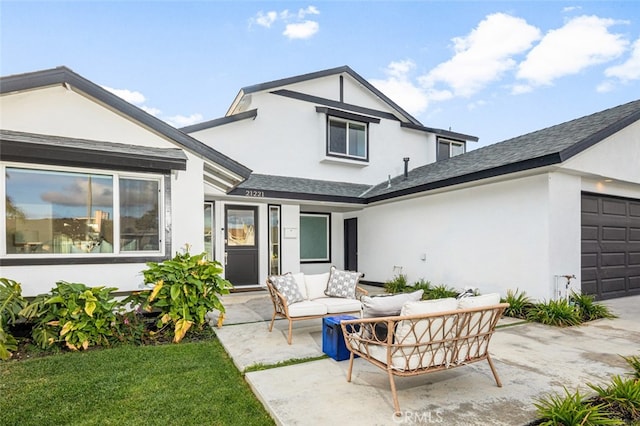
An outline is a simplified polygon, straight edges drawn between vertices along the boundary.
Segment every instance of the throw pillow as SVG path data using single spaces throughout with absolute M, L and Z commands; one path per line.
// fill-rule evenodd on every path
M 372 317 L 395 316 L 399 315 L 403 305 L 407 302 L 414 301 L 421 301 L 423 294 L 423 290 L 421 289 L 410 293 L 403 293 L 385 296 L 375 296 L 371 297 L 367 296 L 363 296 L 361 300 L 363 304 L 363 317 Z
M 304 278 L 306 287 L 307 296 L 309 300 L 312 300 L 320 298 L 325 297 L 324 291 L 326 290 L 329 277 L 329 271 L 321 274 L 305 274 Z
M 332 297 L 348 298 L 353 299 L 355 298 L 355 290 L 359 280 L 362 275 L 360 272 L 356 272 L 339 270 L 332 266 L 330 270 L 330 274 L 326 290 L 325 291 L 325 295 Z
M 465 297 L 458 300 L 458 308 L 461 309 L 474 308 L 494 305 L 500 303 L 500 293 L 490 293 L 484 295 Z
M 279 292 L 285 297 L 287 305 L 305 300 L 301 293 L 295 278 L 291 273 L 288 273 L 284 275 L 274 276 L 270 276 L 269 278 L 271 282 L 277 290 Z

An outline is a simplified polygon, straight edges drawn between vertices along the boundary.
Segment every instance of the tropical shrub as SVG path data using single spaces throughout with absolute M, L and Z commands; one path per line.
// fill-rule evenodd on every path
M 386 292 L 392 294 L 405 292 L 409 289 L 413 291 L 413 288 L 410 288 L 408 284 L 407 275 L 403 274 L 398 274 L 388 281 L 384 283 L 384 288 Z
M 110 346 L 110 340 L 114 338 L 114 332 L 117 320 L 115 312 L 122 304 L 115 300 L 112 293 L 117 288 L 103 287 L 89 287 L 81 283 L 70 283 L 63 281 L 59 281 L 50 293 L 39 295 L 19 313 L 35 323 L 31 334 L 35 342 L 43 349 L 58 343 L 62 343 L 72 350 L 86 349 L 93 345 Z
M 211 311 L 217 310 L 221 313 L 218 322 L 220 326 L 224 316 L 225 309 L 218 296 L 229 293 L 233 285 L 219 275 L 223 270 L 219 262 L 207 260 L 206 253 L 192 256 L 188 251 L 188 246 L 184 253 L 177 253 L 174 258 L 160 263 L 151 262 L 147 263 L 147 269 L 143 271 L 145 283 L 153 285 L 150 289 L 135 293 L 126 300 L 134 306 L 147 312 L 158 311 L 157 327 L 161 329 L 170 324 L 174 327 L 174 342 L 180 342 L 194 323 L 200 329 L 207 323 L 206 314 Z
M 537 409 L 538 416 L 542 421 L 537 424 L 546 426 L 567 425 L 581 425 L 585 426 L 606 425 L 618 425 L 625 424 L 619 419 L 611 418 L 609 414 L 605 408 L 606 404 L 602 403 L 593 405 L 588 402 L 583 395 L 580 394 L 578 390 L 572 395 L 565 387 L 565 396 L 555 394 L 540 398 L 534 404 Z
M 560 327 L 577 325 L 581 323 L 581 317 L 578 310 L 565 299 L 553 300 L 546 302 L 536 304 L 527 312 L 527 320 L 539 322 L 548 325 L 560 326 Z
M 22 297 L 21 290 L 21 284 L 13 280 L 5 278 L 0 278 L 0 360 L 5 360 L 9 359 L 17 348 L 17 341 L 13 335 L 9 332 L 9 327 L 16 322 L 20 311 L 26 304 L 26 300 Z
M 602 401 L 609 410 L 616 413 L 621 417 L 627 419 L 634 419 L 640 417 L 640 381 L 633 378 L 624 379 L 619 376 L 613 376 L 611 383 L 607 386 L 598 386 L 591 384 L 587 385 L 596 392 L 598 401 Z
M 635 380 L 640 381 L 640 357 L 638 356 L 632 356 L 626 357 L 622 356 L 629 365 L 633 370 L 633 372 L 629 374 L 635 379 Z
M 505 309 L 504 315 L 515 318 L 526 319 L 529 311 L 534 305 L 524 291 L 520 293 L 518 290 L 514 291 L 509 289 L 507 292 L 507 296 L 500 301 L 503 303 L 508 303 L 511 305 Z
M 608 307 L 594 301 L 594 295 L 578 294 L 574 292 L 571 296 L 570 301 L 573 302 L 578 309 L 582 322 L 590 321 L 602 318 L 614 318 L 615 316 L 610 311 Z
M 458 297 L 459 292 L 454 289 L 443 284 L 434 286 L 429 289 L 429 291 L 425 291 L 423 295 L 423 299 L 437 299 L 453 297 Z

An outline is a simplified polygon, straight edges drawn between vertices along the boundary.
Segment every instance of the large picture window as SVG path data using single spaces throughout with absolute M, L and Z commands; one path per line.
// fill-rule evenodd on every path
M 300 213 L 300 254 L 301 262 L 330 262 L 330 215 L 317 213 Z
M 148 252 L 160 252 L 162 247 L 160 206 L 162 177 L 137 177 L 115 173 L 44 170 L 14 167 L 5 167 L 5 238 L 7 255 L 85 255 Z
M 328 131 L 328 154 L 363 160 L 367 160 L 367 124 L 363 123 L 334 118 L 329 118 Z

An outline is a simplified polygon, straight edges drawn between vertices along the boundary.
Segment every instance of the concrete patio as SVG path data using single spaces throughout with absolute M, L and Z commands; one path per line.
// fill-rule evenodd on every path
M 603 384 L 612 376 L 624 374 L 630 371 L 622 356 L 640 355 L 640 296 L 604 301 L 619 318 L 598 320 L 578 327 L 558 328 L 504 318 L 493 338 L 489 349 L 504 387 L 498 388 L 493 379 L 488 363 L 482 362 L 463 367 L 416 377 L 395 379 L 403 417 L 395 417 L 388 378 L 385 372 L 360 359 L 355 360 L 351 384 L 346 381 L 347 361 L 337 361 L 327 358 L 246 373 L 245 379 L 279 425 L 327 425 L 347 422 L 356 425 L 433 424 L 460 425 L 525 425 L 536 418 L 533 402 L 538 398 L 556 392 L 563 392 L 563 386 L 572 392 L 578 388 L 588 393 L 587 383 Z M 223 302 L 227 310 L 225 325 L 215 332 L 240 371 L 255 365 L 271 366 L 289 360 L 322 357 L 322 320 L 311 320 L 294 323 L 293 344 L 287 345 L 286 337 L 288 322 L 277 319 L 273 332 L 267 332 L 273 308 L 265 290 L 224 296 Z

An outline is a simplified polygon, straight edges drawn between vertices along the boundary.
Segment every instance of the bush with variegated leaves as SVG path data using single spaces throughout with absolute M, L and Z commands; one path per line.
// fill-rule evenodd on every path
M 111 294 L 117 288 L 103 287 L 89 287 L 84 284 L 59 281 L 50 293 L 37 296 L 33 301 L 22 310 L 20 314 L 35 324 L 32 330 L 32 336 L 35 342 L 44 348 L 57 344 L 62 344 L 72 350 L 86 349 L 93 345 L 108 346 L 114 337 L 114 332 L 117 321 L 116 312 L 121 305 Z
M 225 309 L 218 296 L 228 294 L 232 284 L 220 276 L 223 270 L 220 262 L 207 260 L 206 253 L 191 255 L 187 248 L 183 254 L 177 253 L 174 258 L 160 263 L 152 262 L 147 263 L 147 269 L 143 271 L 145 283 L 154 287 L 133 294 L 127 301 L 139 309 L 149 312 L 158 312 L 157 328 L 161 329 L 168 326 L 173 325 L 174 333 L 173 342 L 180 342 L 193 325 L 201 329 L 207 322 L 206 314 L 215 311 L 219 312 L 218 326 L 223 321 Z

